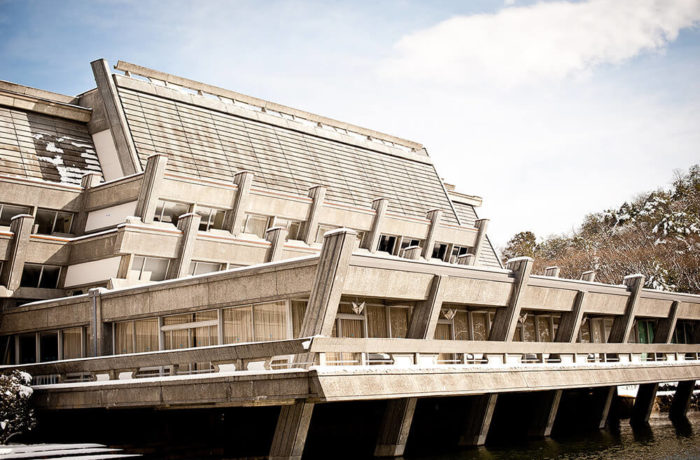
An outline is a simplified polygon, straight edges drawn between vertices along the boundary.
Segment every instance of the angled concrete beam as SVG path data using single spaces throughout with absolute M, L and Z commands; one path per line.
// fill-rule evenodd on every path
M 553 426 L 558 410 L 562 395 L 562 390 L 549 390 L 551 391 L 536 392 L 534 396 L 536 400 L 533 411 L 530 415 L 530 425 L 528 431 L 528 436 L 540 438 L 550 436 L 552 431 Z
M 164 155 L 153 155 L 148 157 L 143 179 L 139 193 L 138 199 L 135 212 L 136 216 L 141 218 L 143 223 L 152 223 L 159 198 L 160 198 L 164 175 L 167 163 L 167 157 Z
M 95 186 L 98 185 L 101 179 L 101 174 L 96 172 L 85 173 L 81 178 L 81 186 L 83 190 L 81 194 L 81 204 L 79 213 L 76 216 L 73 223 L 73 230 L 76 235 L 84 235 L 85 226 L 87 221 L 88 212 L 86 208 L 89 195 L 89 190 Z
M 315 242 L 316 234 L 318 230 L 320 212 L 324 202 L 327 190 L 325 186 L 318 185 L 320 186 L 315 186 L 309 189 L 309 195 L 313 200 L 309 210 L 309 213 L 305 224 L 303 228 L 303 236 L 300 238 L 308 244 Z
M 429 261 L 431 259 L 433 251 L 435 244 L 435 236 L 443 214 L 443 211 L 440 209 L 436 209 L 429 211 L 427 217 L 430 221 L 430 225 L 428 233 L 423 248 L 423 258 Z
M 633 326 L 637 308 L 639 303 L 638 301 L 646 278 L 640 274 L 629 275 L 624 278 L 624 283 L 628 288 L 630 293 L 625 310 L 623 315 L 615 317 L 608 339 L 608 343 L 627 343 L 631 331 Z
M 389 201 L 384 198 L 373 200 L 372 207 L 375 211 L 375 215 L 373 220 L 372 225 L 367 242 L 367 249 L 372 253 L 376 252 L 381 234 L 383 221 L 388 207 Z
M 286 241 L 288 232 L 287 228 L 277 227 L 273 227 L 266 230 L 266 237 L 267 241 L 271 242 L 271 246 L 268 252 L 267 258 L 267 262 L 271 262 L 281 260 L 283 255 L 284 245 Z
M 253 172 L 245 171 L 240 171 L 234 177 L 234 182 L 237 186 L 237 191 L 233 201 L 231 211 L 225 214 L 224 229 L 228 230 L 234 235 L 238 235 L 243 231 L 243 227 L 249 206 L 250 197 L 249 196 L 254 176 Z
M 579 331 L 583 316 L 583 309 L 586 293 L 583 291 L 578 291 L 571 311 L 564 312 L 561 317 L 558 329 L 554 341 L 562 343 L 573 343 L 577 341 Z
M 123 175 L 128 175 L 138 173 L 142 170 L 135 145 L 131 136 L 119 95 L 107 62 L 105 59 L 101 59 L 91 62 L 91 65 L 98 91 L 104 104 L 106 117 L 109 125 L 111 134 L 117 151 L 118 159 Z
M 298 402 L 294 404 L 282 406 L 276 427 L 269 455 L 269 460 L 300 460 L 302 456 L 313 412 L 314 404 L 305 402 Z
M 485 243 L 486 230 L 488 229 L 489 219 L 478 219 L 475 221 L 475 225 L 478 230 L 474 246 L 473 252 L 475 264 L 478 260 L 482 251 L 482 249 Z
M 171 263 L 168 276 L 169 279 L 179 278 L 188 275 L 192 260 L 192 256 L 195 246 L 201 220 L 201 216 L 195 213 L 187 213 L 178 217 L 177 228 L 182 231 L 182 236 L 180 240 L 180 244 L 177 258 Z
M 357 233 L 350 229 L 342 228 L 325 233 L 318 265 L 307 308 L 300 332 L 300 337 L 307 337 L 319 335 L 331 336 L 343 288 L 356 238 Z
M 471 397 L 469 408 L 466 410 L 466 422 L 462 430 L 459 442 L 460 446 L 479 446 L 485 444 L 490 427 L 498 397 L 495 392 L 490 394 L 479 395 Z
M 528 257 L 521 257 L 512 259 L 507 262 L 507 267 L 512 270 L 515 277 L 508 306 L 504 308 L 499 308 L 495 316 L 493 325 L 490 334 L 489 340 L 500 341 L 512 341 L 519 317 L 521 308 L 520 303 L 520 299 L 527 286 L 532 268 L 533 259 Z
M 8 290 L 13 291 L 19 288 L 26 259 L 29 242 L 30 237 L 34 223 L 34 216 L 27 214 L 20 214 L 15 216 L 11 219 L 10 230 L 13 234 L 8 250 L 8 258 L 3 265 L 3 269 L 1 282 L 5 285 Z
M 689 408 L 695 387 L 696 381 L 692 380 L 690 381 L 684 381 L 678 382 L 671 404 L 669 411 L 669 417 L 673 420 L 677 420 L 685 418 Z
M 374 455 L 378 457 L 394 457 L 403 455 L 404 453 L 410 430 L 417 403 L 417 398 L 402 398 L 396 399 L 388 400 L 380 428 L 379 436 L 375 450 Z
M 448 277 L 445 275 L 435 275 L 432 280 L 428 296 L 425 300 L 417 303 L 410 322 L 407 334 L 407 338 L 416 339 L 434 339 L 435 331 L 443 301 L 444 286 Z

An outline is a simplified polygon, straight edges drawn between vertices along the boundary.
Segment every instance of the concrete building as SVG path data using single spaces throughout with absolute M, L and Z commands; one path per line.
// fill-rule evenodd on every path
M 403 454 L 418 399 L 431 396 L 475 396 L 461 438 L 463 444 L 484 444 L 500 392 L 533 392 L 540 400 L 528 429 L 535 436 L 548 436 L 567 388 L 595 388 L 594 416 L 604 425 L 616 384 L 641 384 L 634 419 L 647 421 L 658 382 L 680 381 L 676 414 L 682 414 L 699 373 L 700 296 L 643 290 L 643 275 L 630 275 L 620 286 L 597 284 L 591 271 L 578 280 L 559 280 L 556 266 L 539 276 L 531 273 L 531 259 L 514 259 L 503 268 L 486 234 L 488 221 L 476 215 L 482 198 L 461 193 L 442 181 L 422 144 L 120 61 L 113 74 L 104 59 L 91 63 L 97 87 L 74 98 L 0 81 L 0 360 L 7 366 L 25 368 L 36 377 L 38 406 L 54 411 L 95 407 L 147 407 L 254 406 L 262 403 L 281 407 L 270 455 L 274 458 L 300 458 L 315 404 L 353 399 L 388 400 L 375 453 L 384 456 Z M 180 376 L 200 373 L 203 391 L 191 392 Z

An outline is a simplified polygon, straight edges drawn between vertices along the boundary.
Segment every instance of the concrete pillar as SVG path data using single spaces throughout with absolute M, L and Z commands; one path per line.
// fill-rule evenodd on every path
M 517 324 L 521 309 L 519 301 L 528 283 L 533 263 L 533 259 L 529 257 L 519 257 L 507 261 L 507 267 L 512 270 L 515 278 L 508 306 L 497 310 L 490 334 L 489 340 L 500 341 L 512 341 Z
M 678 384 L 672 400 L 669 412 L 669 418 L 676 420 L 685 418 L 689 408 L 696 382 L 694 379 L 690 381 L 686 381 L 678 382 Z
M 596 419 L 598 420 L 598 429 L 604 429 L 607 423 L 607 421 L 612 402 L 617 390 L 617 387 L 614 386 L 610 387 L 604 387 L 593 389 L 594 399 L 592 402 L 592 407 L 597 413 Z
M 471 265 L 469 266 L 475 265 L 476 259 L 474 255 L 475 254 L 465 254 L 457 256 L 457 264 L 462 265 Z
M 406 446 L 417 402 L 417 398 L 402 398 L 389 400 L 385 410 L 374 455 L 380 457 L 394 457 L 403 455 Z
M 202 217 L 195 213 L 189 213 L 179 216 L 177 224 L 178 229 L 182 231 L 182 235 L 180 242 L 178 257 L 171 262 L 167 278 L 172 279 L 187 276 L 189 272 L 200 223 Z
M 641 384 L 637 393 L 629 423 L 636 424 L 648 423 L 654 404 L 658 387 L 658 383 Z M 659 321 L 654 336 L 654 344 L 666 344 L 671 343 L 677 320 L 679 302 L 675 300 L 672 304 L 667 317 Z
M 141 218 L 142 222 L 147 223 L 152 223 L 157 205 L 161 192 L 167 160 L 166 156 L 158 154 L 154 155 L 148 157 L 135 211 L 136 216 Z
M 581 280 L 590 282 L 594 282 L 597 272 L 596 270 L 588 270 L 590 271 L 583 272 L 581 276 Z
M 0 283 L 5 285 L 8 290 L 13 291 L 19 288 L 21 280 L 31 233 L 34 222 L 34 216 L 27 214 L 21 214 L 15 216 L 11 219 L 10 230 L 13 234 L 8 250 L 8 257 L 3 266 L 2 276 Z
M 342 228 L 325 233 L 318 265 L 307 308 L 300 332 L 300 337 L 307 337 L 319 335 L 330 336 L 333 328 L 342 291 L 350 260 L 356 239 L 356 232 L 346 228 Z
M 319 218 L 326 194 L 327 190 L 325 186 L 318 185 L 309 189 L 309 196 L 313 199 L 306 222 L 303 228 L 303 236 L 300 238 L 308 244 L 315 242 L 316 234 L 318 230 Z
M 645 279 L 640 273 L 635 275 L 629 275 L 624 278 L 624 283 L 630 291 L 630 293 L 625 310 L 622 316 L 617 316 L 614 320 L 608 340 L 608 343 L 626 343 L 633 326 L 638 302 Z
M 135 145 L 129 131 L 123 108 L 121 104 L 115 84 L 107 62 L 104 58 L 91 62 L 95 81 L 97 85 L 98 92 L 104 104 L 105 114 L 116 149 L 119 162 L 123 175 L 128 175 L 138 173 L 142 170 Z
M 420 258 L 421 252 L 422 250 L 420 246 L 411 246 L 404 249 L 403 258 L 405 258 L 411 260 L 417 260 Z
M 231 211 L 226 213 L 224 224 L 224 229 L 228 230 L 234 235 L 238 235 L 243 231 L 243 227 L 249 206 L 249 196 L 254 176 L 253 172 L 245 171 L 240 171 L 234 177 L 234 182 L 237 186 L 237 191 L 233 201 Z
M 497 394 L 492 393 L 472 397 L 467 413 L 466 422 L 459 440 L 460 446 L 477 446 L 484 445 L 488 434 L 494 411 L 497 401 Z
M 549 266 L 551 267 L 546 267 L 544 272 L 544 276 L 550 277 L 554 277 L 558 278 L 560 274 L 560 268 L 557 266 Z
M 540 438 L 550 436 L 562 396 L 562 390 L 538 391 L 533 395 L 536 399 L 530 418 L 530 425 L 528 431 L 528 436 Z
M 272 243 L 267 257 L 267 262 L 271 262 L 281 260 L 283 257 L 284 245 L 286 241 L 288 232 L 287 228 L 277 227 L 273 227 L 266 230 L 266 239 Z
M 442 217 L 443 211 L 439 209 L 435 209 L 428 212 L 428 216 L 427 216 L 430 221 L 430 225 L 428 233 L 423 248 L 423 256 L 426 260 L 430 260 L 431 258 L 435 243 L 435 236 Z
M 403 455 L 411 426 L 415 409 L 417 398 L 404 398 L 396 400 L 390 400 L 385 411 L 375 452 L 375 456 L 398 456 Z M 444 287 L 447 276 L 443 275 L 435 275 L 431 284 L 427 299 L 417 304 L 411 319 L 406 338 L 415 339 L 433 339 L 442 304 Z
M 489 223 L 489 219 L 477 219 L 475 222 L 475 226 L 478 230 L 475 242 L 473 251 L 474 259 L 474 265 L 478 260 L 480 255 L 483 247 L 486 241 L 486 232 Z
M 373 200 L 372 207 L 375 211 L 375 215 L 369 235 L 367 239 L 367 248 L 372 253 L 376 252 L 380 237 L 381 236 L 382 224 L 388 207 L 389 201 L 384 198 Z
M 314 407 L 314 403 L 298 402 L 294 404 L 282 406 L 276 427 L 269 456 L 269 460 L 300 460 L 302 456 Z
M 111 354 L 111 342 L 108 331 L 103 322 L 102 317 L 101 295 L 108 290 L 102 288 L 93 288 L 88 291 L 91 306 L 90 329 L 90 342 L 88 348 L 89 352 L 89 356 L 101 356 Z
M 87 208 L 90 189 L 99 184 L 101 179 L 101 174 L 94 172 L 87 173 L 81 177 L 81 186 L 82 190 L 81 197 L 81 205 L 79 213 L 76 216 L 73 225 L 73 230 L 76 235 L 83 235 L 85 232 L 85 227 L 87 220 L 88 212 Z
M 571 311 L 564 312 L 561 317 L 560 322 L 554 341 L 561 343 L 573 343 L 577 341 L 579 331 L 583 315 L 583 307 L 586 295 L 585 291 L 578 291 Z

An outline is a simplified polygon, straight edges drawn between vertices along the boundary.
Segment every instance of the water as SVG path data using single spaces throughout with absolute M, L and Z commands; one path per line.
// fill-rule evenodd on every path
M 515 445 L 489 446 L 464 450 L 447 454 L 406 457 L 412 460 L 483 460 L 558 459 L 564 460 L 575 459 L 597 459 L 632 460 L 660 459 L 677 460 L 700 459 L 700 412 L 689 412 L 689 425 L 675 427 L 665 414 L 654 414 L 650 420 L 649 428 L 633 430 L 627 420 L 621 420 L 619 427 L 613 427 L 604 431 L 538 440 Z

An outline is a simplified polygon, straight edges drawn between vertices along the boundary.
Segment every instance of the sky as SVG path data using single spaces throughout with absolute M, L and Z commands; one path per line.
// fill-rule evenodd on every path
M 104 57 L 113 65 L 120 59 L 406 138 L 424 144 L 442 178 L 462 192 L 484 197 L 479 217 L 490 218 L 489 235 L 500 248 L 518 231 L 531 230 L 539 237 L 573 231 L 586 214 L 617 206 L 643 192 L 669 185 L 676 171 L 700 162 L 700 0 L 474 1 L 262 1 L 38 1 L 0 0 L 0 79 L 75 96 L 95 86 L 89 62 Z

